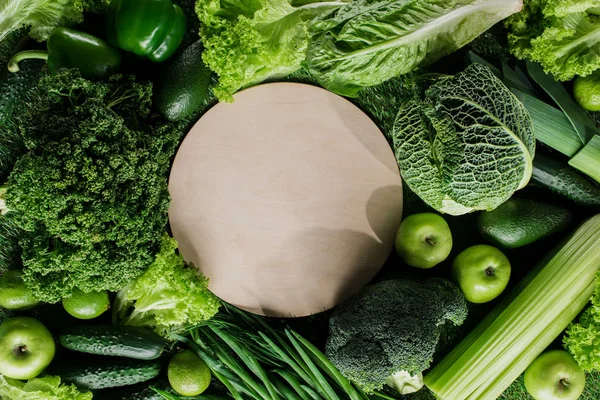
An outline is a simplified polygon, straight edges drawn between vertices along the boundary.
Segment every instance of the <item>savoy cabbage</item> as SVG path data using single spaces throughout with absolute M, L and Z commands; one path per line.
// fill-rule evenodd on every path
M 425 91 L 404 104 L 398 112 L 393 131 L 394 148 L 403 178 L 411 189 L 433 208 L 443 213 L 459 215 L 478 210 L 492 210 L 511 197 L 515 191 L 524 187 L 531 177 L 535 143 L 532 122 L 527 110 L 493 73 L 489 68 L 479 64 L 474 64 L 455 76 L 440 78 Z

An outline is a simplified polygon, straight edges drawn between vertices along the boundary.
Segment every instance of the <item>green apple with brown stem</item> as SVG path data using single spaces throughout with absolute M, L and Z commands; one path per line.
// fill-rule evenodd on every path
M 452 235 L 449 227 L 445 220 L 438 214 L 430 213 L 420 213 L 411 215 L 403 220 L 397 232 L 395 244 L 396 251 L 406 264 L 418 268 L 427 269 L 433 267 L 446 259 L 450 253 L 452 248 Z
M 486 245 L 476 245 L 470 247 L 458 254 L 453 263 L 451 269 L 452 277 L 459 286 L 465 297 L 469 302 L 476 303 L 484 303 L 492 300 L 501 294 L 504 290 L 509 282 L 511 271 L 511 266 L 507 257 L 498 249 L 492 246 Z
M 26 317 L 15 317 L 7 320 L 0 325 L 0 373 L 10 378 L 22 380 L 27 380 L 35 377 L 41 373 L 51 362 L 55 354 L 55 342 L 51 334 L 43 324 L 34 318 Z
M 576 400 L 583 393 L 586 379 L 584 371 L 582 369 L 568 352 L 564 350 L 550 350 L 538 356 L 526 370 L 524 376 L 524 384 L 529 394 L 536 400 Z

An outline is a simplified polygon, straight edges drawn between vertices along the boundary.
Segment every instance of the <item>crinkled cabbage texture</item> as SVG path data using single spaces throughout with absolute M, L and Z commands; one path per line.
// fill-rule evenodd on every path
M 478 64 L 474 64 L 455 76 L 440 78 L 422 94 L 417 95 L 400 107 L 393 131 L 393 145 L 402 176 L 412 191 L 433 208 L 443 213 L 459 215 L 478 210 L 492 210 L 510 198 L 516 190 L 523 188 L 531 177 L 535 142 L 532 123 L 528 111 L 488 67 Z

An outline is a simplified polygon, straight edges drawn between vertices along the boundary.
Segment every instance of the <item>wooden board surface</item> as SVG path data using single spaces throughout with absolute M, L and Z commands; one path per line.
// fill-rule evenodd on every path
M 390 253 L 402 212 L 402 191 L 400 175 L 393 153 L 380 130 L 364 113 L 348 101 L 321 88 L 296 83 L 272 83 L 251 88 L 236 94 L 234 103 L 218 103 L 199 120 L 184 140 L 176 156 L 171 172 L 169 185 L 172 201 L 169 213 L 171 228 L 186 261 L 191 262 L 210 279 L 209 288 L 224 300 L 251 312 L 273 316 L 305 316 L 329 309 L 360 289 L 377 273 Z

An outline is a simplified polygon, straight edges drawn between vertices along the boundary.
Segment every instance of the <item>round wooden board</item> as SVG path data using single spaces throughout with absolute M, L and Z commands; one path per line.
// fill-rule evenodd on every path
M 272 83 L 251 88 L 236 94 L 234 103 L 218 103 L 200 119 L 185 138 L 176 156 L 171 172 L 169 185 L 172 201 L 169 213 L 171 229 L 187 262 L 191 262 L 210 279 L 209 288 L 223 300 L 254 313 L 280 317 L 305 316 L 329 309 L 360 289 L 373 278 L 390 254 L 402 213 L 402 189 L 400 175 L 392 150 L 378 128 L 361 110 L 345 99 L 320 88 L 296 83 Z

